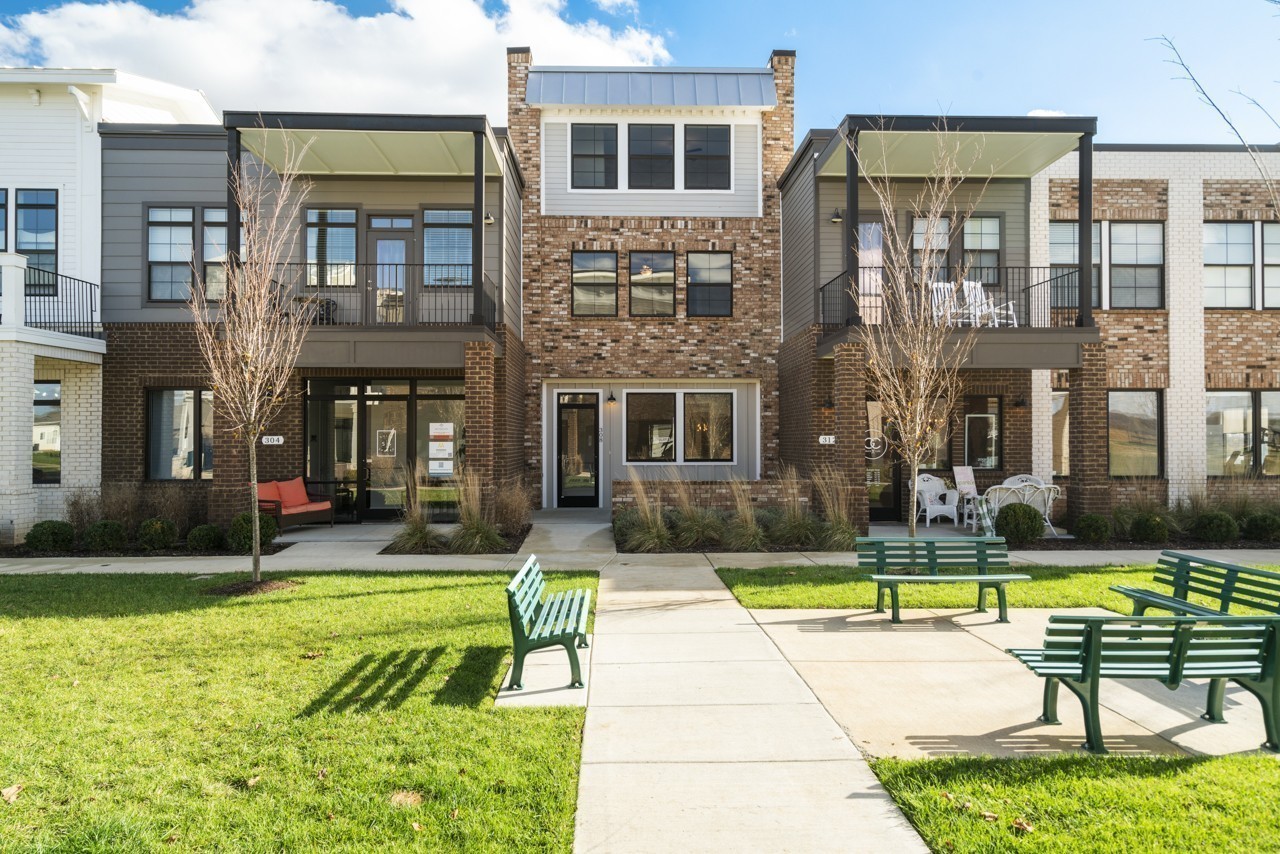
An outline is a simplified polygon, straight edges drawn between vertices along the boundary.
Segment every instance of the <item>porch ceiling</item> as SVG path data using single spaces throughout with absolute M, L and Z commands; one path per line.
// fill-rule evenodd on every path
M 242 146 L 276 170 L 281 168 L 290 152 L 298 159 L 298 172 L 307 175 L 403 176 L 422 177 L 470 177 L 473 173 L 473 133 L 462 131 L 417 131 L 350 129 L 318 129 L 242 128 L 241 133 Z M 492 138 L 486 133 L 485 156 L 485 173 L 489 176 L 502 176 L 502 166 Z

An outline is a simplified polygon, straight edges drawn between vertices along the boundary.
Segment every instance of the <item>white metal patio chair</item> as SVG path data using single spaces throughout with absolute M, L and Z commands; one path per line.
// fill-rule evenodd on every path
M 926 527 L 930 527 L 931 519 L 937 517 L 947 517 L 955 524 L 959 524 L 958 513 L 958 491 L 947 488 L 945 482 L 933 475 L 921 474 L 916 479 L 917 505 L 917 518 L 921 514 L 925 515 Z

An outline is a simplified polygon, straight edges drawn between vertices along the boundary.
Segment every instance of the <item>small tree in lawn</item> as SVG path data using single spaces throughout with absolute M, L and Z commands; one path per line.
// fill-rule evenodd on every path
M 279 276 L 281 266 L 293 258 L 298 219 L 308 187 L 299 178 L 295 166 L 301 153 L 285 142 L 283 166 L 274 172 L 255 162 L 246 167 L 236 163 L 230 179 L 230 198 L 239 210 L 242 230 L 239 258 L 228 257 L 222 267 L 226 290 L 220 302 L 205 300 L 201 271 L 195 271 L 200 287 L 194 288 L 189 303 L 194 318 L 197 343 L 209 374 L 216 410 L 221 414 L 234 438 L 242 444 L 248 457 L 250 495 L 246 508 L 252 515 L 252 582 L 261 582 L 261 552 L 258 507 L 257 447 L 261 437 L 284 404 L 296 393 L 289 382 L 311 319 L 311 306 L 293 300 L 289 281 Z
M 963 287 L 970 263 L 962 258 L 959 267 L 948 264 L 949 247 L 943 235 L 958 235 L 980 200 L 989 177 L 972 174 L 981 153 L 981 142 L 967 144 L 942 122 L 934 131 L 934 163 L 917 192 L 904 192 L 902 184 L 888 177 L 884 163 L 858 155 L 859 168 L 878 203 L 883 221 L 883 268 L 865 271 L 870 281 L 861 281 L 861 295 L 855 291 L 852 298 L 862 307 L 862 340 L 866 349 L 868 389 L 879 403 L 886 426 L 884 438 L 909 470 L 909 536 L 916 536 L 917 477 L 938 436 L 947 436 L 947 425 L 965 387 L 960 371 L 973 349 L 975 329 L 972 312 L 956 310 L 967 302 Z M 912 238 L 923 228 L 920 247 Z M 904 225 L 902 213 L 910 214 Z

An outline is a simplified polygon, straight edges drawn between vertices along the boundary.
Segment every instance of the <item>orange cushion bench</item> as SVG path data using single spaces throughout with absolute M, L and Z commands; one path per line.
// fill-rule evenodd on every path
M 333 503 L 326 494 L 308 492 L 303 478 L 299 477 L 290 480 L 259 482 L 258 487 L 259 498 L 258 503 L 259 511 L 274 518 L 279 529 L 300 525 L 327 522 L 332 526 L 334 522 Z

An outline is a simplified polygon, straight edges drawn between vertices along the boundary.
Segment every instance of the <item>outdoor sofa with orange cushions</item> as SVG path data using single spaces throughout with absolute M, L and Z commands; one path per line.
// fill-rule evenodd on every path
M 332 502 L 327 495 L 309 492 L 302 477 L 285 481 L 258 482 L 259 511 L 274 518 L 279 529 L 300 525 L 327 522 L 332 526 L 334 522 L 334 511 Z

